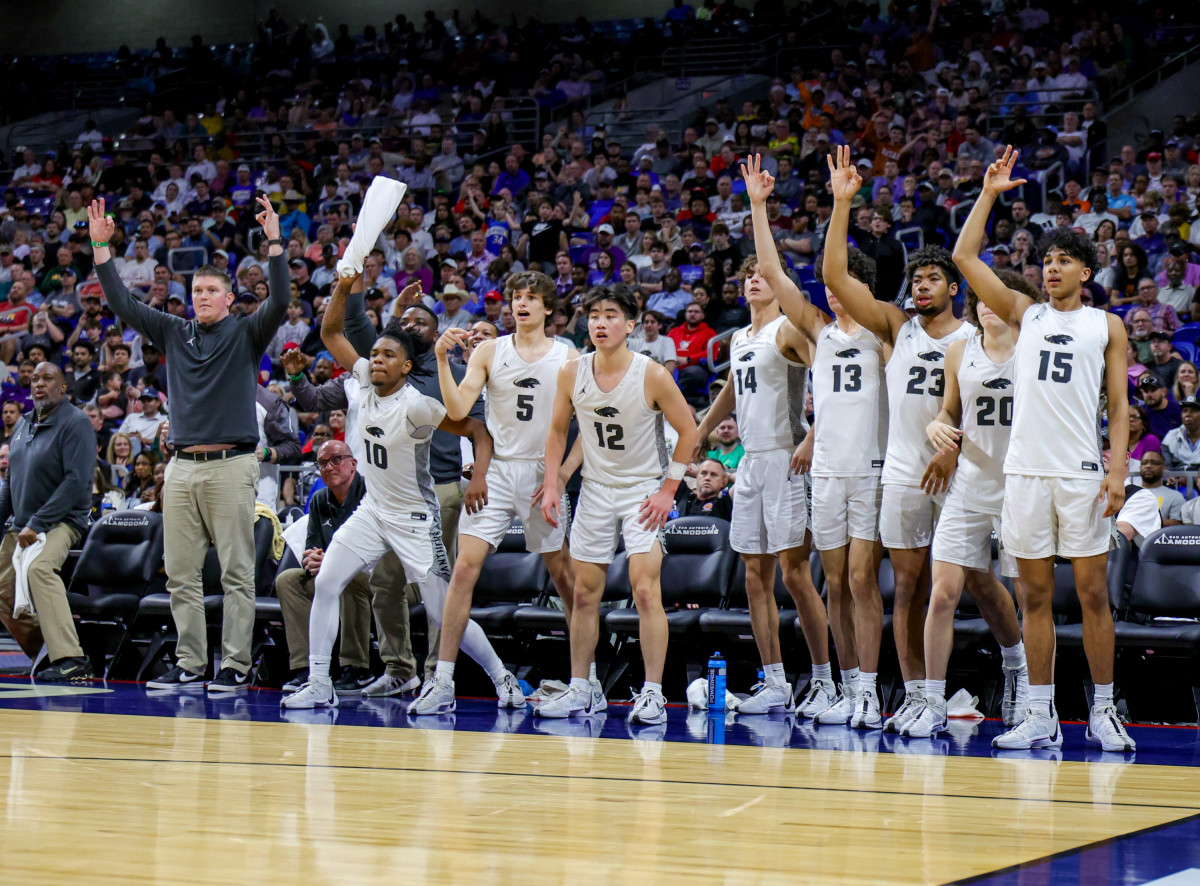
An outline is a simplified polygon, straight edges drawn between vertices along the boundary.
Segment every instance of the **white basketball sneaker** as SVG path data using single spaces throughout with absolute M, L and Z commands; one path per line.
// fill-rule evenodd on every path
M 857 686 L 852 684 L 841 684 L 841 693 L 833 704 L 815 717 L 817 723 L 823 725 L 845 725 L 849 723 L 855 711 L 855 702 L 859 691 Z
M 786 683 L 774 684 L 768 682 L 759 685 L 757 691 L 749 697 L 738 704 L 737 713 L 745 715 L 761 715 L 773 712 L 787 712 L 791 710 L 792 704 L 791 685 Z
M 543 701 L 534 708 L 535 716 L 543 718 L 564 719 L 577 714 L 586 713 L 591 699 L 591 692 L 569 687 L 566 691 Z
M 594 714 L 606 711 L 608 704 L 602 685 L 597 679 L 589 680 L 590 684 L 590 705 L 588 709 L 588 713 Z
M 1033 708 L 1029 708 L 1020 724 L 1007 732 L 994 738 L 992 744 L 994 748 L 1008 750 L 1026 750 L 1040 748 L 1056 748 L 1061 747 L 1063 739 L 1057 715 L 1052 706 L 1050 716 L 1036 712 Z
M 411 715 L 423 716 L 454 713 L 456 709 L 456 702 L 455 685 L 453 681 L 440 679 L 436 677 L 424 685 L 418 697 L 410 705 L 407 712 Z
M 861 729 L 870 730 L 879 729 L 883 724 L 879 700 L 875 691 L 871 689 L 864 690 L 860 689 L 855 699 L 854 706 L 854 712 L 850 721 L 850 726 L 855 729 Z
M 1028 709 L 1029 703 L 1029 676 L 1027 666 L 1023 665 L 1018 668 L 1003 667 L 1004 681 L 1004 692 L 1002 702 L 1002 718 L 1005 726 L 1010 728 L 1015 727 Z
M 923 689 L 917 689 L 906 694 L 903 704 L 884 724 L 884 731 L 890 733 L 900 733 L 904 727 L 916 716 L 924 702 L 924 694 Z
M 330 680 L 320 683 L 311 681 L 306 683 L 296 692 L 283 698 L 281 702 L 282 707 L 289 709 L 307 709 L 337 707 L 339 703 L 338 697 Z
M 932 738 L 947 728 L 946 706 L 946 699 L 926 698 L 916 716 L 911 719 L 902 729 L 900 734 L 910 738 Z
M 400 681 L 397 677 L 385 673 L 361 690 L 361 694 L 363 698 L 391 697 L 415 691 L 420 688 L 422 682 L 420 677 L 415 676 L 405 682 Z
M 798 702 L 795 709 L 798 717 L 812 719 L 834 706 L 838 700 L 838 693 L 835 685 L 832 681 L 818 680 L 812 680 L 802 701 Z
M 505 671 L 500 683 L 496 684 L 498 700 L 496 707 L 506 709 L 516 709 L 523 708 L 527 702 L 517 679 L 511 672 Z
M 1110 705 L 1092 707 L 1086 734 L 1086 739 L 1101 746 L 1104 751 L 1113 752 L 1132 752 L 1136 750 L 1136 745 L 1119 719 L 1115 707 Z
M 667 713 L 665 709 L 665 698 L 658 692 L 651 690 L 646 690 L 635 696 L 634 703 L 627 720 L 628 723 L 638 725 L 656 725 L 665 724 L 667 719 Z

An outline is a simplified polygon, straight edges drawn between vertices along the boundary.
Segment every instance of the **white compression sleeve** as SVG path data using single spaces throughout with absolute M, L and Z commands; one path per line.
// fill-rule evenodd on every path
M 343 590 L 367 565 L 347 544 L 341 544 L 336 537 L 326 552 L 314 584 L 314 597 L 309 617 L 309 643 L 310 679 L 316 678 L 320 683 L 328 681 L 333 646 L 338 634 L 340 615 L 340 597 Z
M 338 276 L 353 277 L 362 271 L 366 257 L 375 246 L 381 233 L 393 217 L 407 189 L 407 185 L 378 175 L 370 185 L 364 199 L 351 240 L 337 266 Z

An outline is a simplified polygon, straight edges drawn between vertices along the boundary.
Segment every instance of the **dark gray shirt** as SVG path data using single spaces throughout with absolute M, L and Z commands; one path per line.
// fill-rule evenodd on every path
M 241 318 L 232 314 L 210 325 L 180 318 L 151 308 L 130 295 L 111 261 L 95 266 L 110 307 L 119 318 L 158 346 L 166 357 L 166 372 L 172 403 L 170 443 L 180 449 L 195 445 L 224 443 L 254 446 L 258 440 L 255 398 L 260 360 L 285 315 L 290 298 L 289 274 L 285 255 L 271 257 L 269 264 L 269 297 L 251 317 Z
M 8 479 L 0 487 L 0 526 L 13 516 L 14 529 L 32 528 L 35 532 L 45 532 L 57 524 L 66 523 L 84 531 L 89 524 L 92 501 L 93 472 L 96 465 L 96 437 L 90 420 L 84 412 L 64 399 L 50 414 L 40 421 L 35 421 L 35 412 L 21 417 L 10 440 L 10 461 Z

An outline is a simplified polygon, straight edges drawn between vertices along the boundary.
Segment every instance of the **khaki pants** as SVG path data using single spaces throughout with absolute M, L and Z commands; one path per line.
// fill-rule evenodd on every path
M 15 578 L 12 556 L 17 547 L 17 532 L 7 532 L 0 546 L 0 620 L 30 659 L 35 660 L 44 641 L 51 663 L 64 658 L 83 657 L 60 571 L 72 546 L 79 541 L 81 534 L 75 527 L 60 522 L 47 531 L 45 547 L 28 568 L 28 588 L 37 614 L 14 618 Z
M 285 571 L 276 577 L 276 586 L 285 628 L 289 653 L 289 667 L 294 671 L 308 668 L 309 658 L 309 616 L 314 595 L 314 578 L 303 567 Z M 357 667 L 366 669 L 370 667 L 370 635 L 371 601 L 367 574 L 359 574 L 346 587 L 340 599 L 340 641 L 339 662 L 344 667 Z
M 462 484 L 456 481 L 451 483 L 436 484 L 434 488 L 439 501 L 443 539 L 449 561 L 452 565 L 456 561 L 458 525 L 464 497 Z M 438 649 L 440 641 L 440 628 L 429 619 L 428 624 L 428 649 L 425 661 L 425 677 L 427 681 L 433 678 L 438 658 Z M 421 598 L 418 586 L 413 582 L 404 587 L 409 602 L 419 602 Z
M 163 495 L 165 566 L 172 613 L 178 635 L 177 656 L 179 667 L 194 673 L 204 673 L 208 662 L 207 629 L 203 598 L 202 572 L 210 541 L 215 546 L 221 566 L 221 582 L 224 595 L 221 668 L 229 667 L 244 674 L 250 670 L 252 637 L 255 614 L 254 506 L 260 465 L 251 453 L 226 459 L 200 462 L 174 458 L 167 465 Z

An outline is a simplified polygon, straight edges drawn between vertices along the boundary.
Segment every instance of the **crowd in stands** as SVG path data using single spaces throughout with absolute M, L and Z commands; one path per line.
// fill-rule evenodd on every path
M 408 184 L 407 198 L 365 265 L 367 316 L 377 329 L 415 304 L 430 309 L 426 341 L 451 325 L 471 330 L 471 342 L 512 333 L 516 323 L 502 293 L 509 274 L 536 267 L 553 276 L 560 301 L 551 332 L 578 347 L 587 344 L 581 296 L 595 284 L 619 282 L 633 290 L 644 310 L 630 345 L 672 370 L 690 403 L 701 413 L 720 386 L 725 333 L 749 322 L 737 272 L 754 247 L 739 164 L 756 153 L 777 181 L 767 212 L 779 249 L 812 299 L 825 298 L 816 276 L 831 208 L 826 157 L 834 146 L 850 145 L 864 179 L 849 234 L 878 265 L 878 299 L 903 298 L 905 253 L 924 242 L 951 246 L 963 208 L 979 193 L 984 170 L 1010 143 L 1022 151 L 1014 174 L 1030 182 L 997 213 L 984 247 L 984 261 L 1042 282 L 1035 242 L 1045 228 L 1080 228 L 1098 243 L 1102 269 L 1089 287 L 1091 303 L 1123 313 L 1129 329 L 1133 457 L 1151 486 L 1158 451 L 1168 472 L 1200 469 L 1200 412 L 1194 342 L 1200 279 L 1200 114 L 1177 114 L 1140 145 L 1108 142 L 1103 101 L 1180 38 L 1170 10 L 1139 8 L 1132 18 L 1088 9 L 1065 12 L 1042 2 L 933 5 L 887 15 L 851 2 L 828 48 L 794 56 L 800 63 L 776 74 L 764 94 L 736 105 L 719 97 L 676 131 L 651 126 L 639 143 L 622 144 L 589 119 L 589 96 L 604 96 L 633 70 L 632 59 L 697 34 L 737 33 L 757 21 L 784 14 L 791 42 L 817 10 L 762 2 L 752 11 L 709 0 L 698 10 L 678 1 L 662 20 L 647 19 L 622 40 L 588 40 L 589 23 L 552 31 L 435 14 L 350 34 L 268 17 L 253 48 L 220 61 L 197 38 L 187 50 L 160 45 L 138 63 L 157 71 L 179 66 L 220 80 L 210 97 L 177 106 L 152 105 L 128 132 L 105 132 L 89 120 L 74 142 L 49 151 L 22 146 L 9 158 L 0 214 L 0 397 L 4 444 L 30 401 L 30 375 L 41 360 L 63 366 L 72 401 L 85 408 L 99 437 L 94 513 L 110 508 L 159 506 L 171 404 L 161 350 L 112 316 L 93 269 L 85 206 L 103 196 L 118 225 L 111 245 L 129 290 L 157 310 L 189 317 L 190 272 L 210 262 L 234 276 L 240 313 L 251 315 L 267 297 L 267 242 L 254 222 L 254 197 L 265 193 L 279 209 L 292 283 L 287 318 L 262 358 L 260 381 L 282 405 L 289 445 L 263 431 L 264 447 L 299 451 L 308 469 L 283 477 L 275 504 L 305 504 L 318 479 L 312 461 L 320 442 L 345 435 L 345 413 L 297 411 L 282 355 L 298 348 L 308 380 L 319 383 L 342 372 L 322 346 L 318 327 L 365 188 L 379 175 Z M 736 465 L 736 424 L 712 440 L 716 462 L 700 469 L 696 508 L 717 502 Z M 513 96 L 533 97 L 551 120 L 535 144 L 511 138 Z

